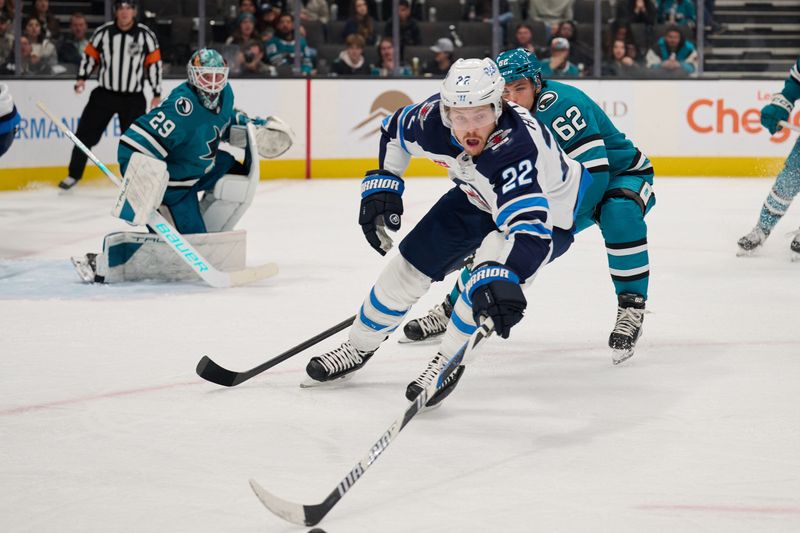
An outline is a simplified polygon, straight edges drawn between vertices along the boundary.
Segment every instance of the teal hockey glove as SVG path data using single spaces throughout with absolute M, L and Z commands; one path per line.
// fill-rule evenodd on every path
M 788 120 L 790 114 L 794 106 L 782 93 L 776 93 L 772 98 L 770 103 L 762 108 L 761 113 L 761 124 L 773 135 L 780 129 L 779 122 Z

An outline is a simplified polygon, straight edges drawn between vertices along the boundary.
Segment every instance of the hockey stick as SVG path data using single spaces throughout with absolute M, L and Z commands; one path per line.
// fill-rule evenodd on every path
M 447 377 L 461 364 L 471 356 L 480 342 L 491 335 L 494 326 L 491 320 L 487 318 L 472 335 L 462 348 L 454 355 L 440 373 L 439 378 L 420 394 L 375 442 L 369 451 L 341 481 L 322 503 L 311 505 L 305 505 L 291 502 L 278 497 L 264 489 L 253 479 L 249 480 L 250 486 L 264 506 L 276 515 L 294 524 L 309 526 L 313 526 L 319 523 L 385 450 L 402 429 L 419 413 Z
M 324 331 L 279 355 L 249 370 L 242 372 L 235 372 L 220 366 L 207 356 L 202 357 L 196 368 L 197 375 L 206 380 L 222 386 L 232 387 L 244 382 L 303 351 L 334 334 L 339 332 L 352 325 L 356 317 L 355 315 Z
M 800 126 L 796 126 L 787 122 L 788 121 L 779 121 L 778 125 L 793 131 L 796 132 L 800 133 Z
M 278 274 L 278 268 L 275 263 L 269 263 L 259 266 L 231 272 L 224 272 L 217 269 L 209 262 L 159 213 L 155 210 L 150 216 L 146 225 L 154 231 L 199 277 L 214 288 L 225 288 L 254 282 Z M 75 134 L 53 116 L 42 102 L 37 102 L 37 107 L 91 160 L 118 188 L 122 186 L 121 180 L 108 169 Z

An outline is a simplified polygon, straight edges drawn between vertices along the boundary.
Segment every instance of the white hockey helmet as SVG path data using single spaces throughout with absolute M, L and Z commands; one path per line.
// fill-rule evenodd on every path
M 449 128 L 453 128 L 449 116 L 449 108 L 463 108 L 476 107 L 488 104 L 493 105 L 496 123 L 502 114 L 502 98 L 505 82 L 493 60 L 488 58 L 480 59 L 462 59 L 457 60 L 450 68 L 446 77 L 443 81 L 440 92 L 440 108 L 443 124 Z

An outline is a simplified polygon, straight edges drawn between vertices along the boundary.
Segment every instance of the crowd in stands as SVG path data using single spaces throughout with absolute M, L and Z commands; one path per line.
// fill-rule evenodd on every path
M 304 75 L 343 76 L 443 76 L 458 57 L 490 55 L 492 44 L 493 0 L 400 0 L 396 14 L 391 12 L 392 0 L 301 0 L 299 13 L 293 13 L 293 0 L 218 0 L 219 12 L 206 12 L 216 30 L 208 34 L 207 43 L 221 52 L 231 66 L 231 76 L 256 78 L 297 74 L 295 60 L 296 43 L 299 39 L 300 73 Z M 698 58 L 693 41 L 697 16 L 694 0 L 602 0 L 602 75 L 614 77 L 690 77 L 696 73 Z M 545 76 L 566 77 L 592 76 L 594 69 L 594 0 L 499 0 L 500 49 L 519 47 L 538 54 Z M 19 42 L 22 75 L 74 75 L 92 30 L 82 12 L 56 18 L 50 11 L 51 0 L 36 0 L 26 5 Z M 0 0 L 0 74 L 12 75 L 16 72 L 13 28 L 14 0 Z M 178 38 L 160 31 L 154 2 L 139 2 L 139 20 L 152 26 L 166 51 Z M 400 50 L 399 63 L 395 63 L 393 37 L 394 16 L 398 18 Z M 705 21 L 712 30 L 714 0 L 705 0 Z M 182 71 L 182 53 L 163 54 L 177 66 L 176 73 Z

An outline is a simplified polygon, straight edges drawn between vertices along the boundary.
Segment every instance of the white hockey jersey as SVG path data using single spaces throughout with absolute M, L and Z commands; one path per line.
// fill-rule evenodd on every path
M 552 250 L 552 232 L 554 227 L 569 231 L 574 228 L 576 210 L 582 194 L 591 182 L 591 177 L 580 164 L 566 156 L 543 124 L 525 109 L 515 105 L 507 105 L 483 152 L 475 157 L 469 156 L 441 120 L 438 93 L 419 104 L 403 107 L 384 120 L 379 158 L 380 168 L 402 177 L 412 156 L 425 157 L 448 169 L 449 176 L 468 197 L 471 203 L 492 216 L 497 227 L 506 236 L 506 245 L 497 260 L 515 271 L 521 280 L 529 279 L 548 261 Z

